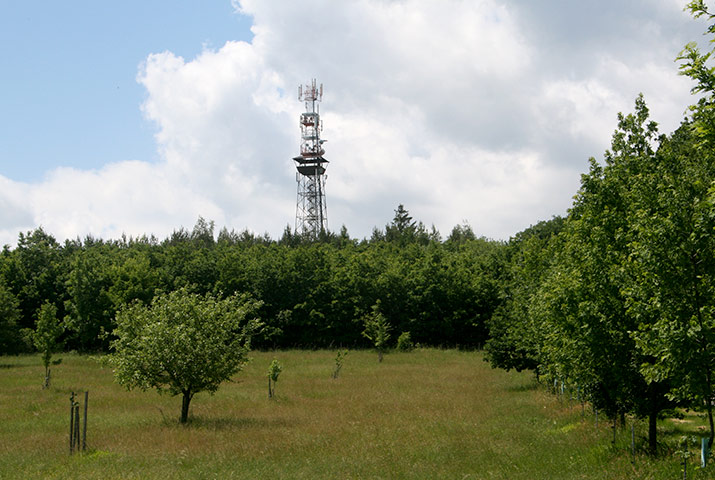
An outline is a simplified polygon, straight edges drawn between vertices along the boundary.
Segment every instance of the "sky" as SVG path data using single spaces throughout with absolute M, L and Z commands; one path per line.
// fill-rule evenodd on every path
M 41 227 L 60 241 L 88 236 L 107 239 L 152 234 L 162 239 L 181 227 L 191 229 L 199 217 L 215 222 L 216 227 L 280 237 L 286 226 L 294 227 L 297 189 L 294 162 L 300 143 L 298 86 L 316 79 L 325 86 L 321 110 L 328 167 L 326 185 L 328 228 L 336 232 L 344 225 L 352 238 L 370 237 L 373 227 L 385 228 L 400 203 L 418 220 L 447 236 L 455 225 L 469 224 L 478 236 L 505 240 L 530 225 L 567 212 L 591 157 L 602 158 L 616 125 L 618 112 L 632 112 L 636 96 L 641 92 L 663 134 L 678 127 L 693 99 L 690 79 L 678 75 L 676 57 L 686 43 L 696 40 L 707 49 L 706 24 L 683 11 L 687 0 L 646 0 L 583 2 L 559 0 L 297 0 L 291 2 L 256 0 L 128 0 L 121 2 L 27 0 L 22 2 L 0 1 L 0 245 L 16 245 L 19 233 Z

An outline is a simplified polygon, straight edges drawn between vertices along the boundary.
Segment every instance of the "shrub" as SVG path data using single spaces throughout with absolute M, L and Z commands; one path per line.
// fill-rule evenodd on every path
M 411 339 L 410 332 L 404 332 L 398 337 L 397 344 L 397 350 L 403 352 L 408 352 L 414 350 L 414 345 Z

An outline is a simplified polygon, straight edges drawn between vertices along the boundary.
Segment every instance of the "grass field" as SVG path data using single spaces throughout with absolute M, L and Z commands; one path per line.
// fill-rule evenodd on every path
M 667 453 L 656 460 L 640 453 L 632 464 L 629 429 L 619 432 L 616 444 L 612 445 L 610 427 L 603 420 L 597 429 L 590 411 L 582 418 L 581 404 L 552 396 L 534 382 L 532 375 L 491 370 L 480 353 L 428 349 L 389 355 L 379 365 L 376 354 L 366 351 L 349 352 L 338 380 L 330 379 L 336 352 L 326 351 L 253 352 L 251 364 L 230 383 L 224 384 L 215 395 L 197 394 L 192 402 L 189 425 L 178 425 L 181 399 L 148 391 L 126 391 L 115 383 L 110 369 L 91 357 L 64 354 L 62 364 L 53 368 L 52 388 L 42 391 L 43 369 L 38 356 L 0 357 L 0 479 L 120 478 L 125 479 L 177 478 L 196 479 L 252 478 L 289 479 L 413 478 L 436 479 L 682 479 L 679 457 Z M 88 452 L 70 456 L 68 450 L 70 392 L 89 390 Z M 698 417 L 689 417 L 677 422 L 663 422 L 663 438 L 667 440 L 697 430 Z M 267 398 L 267 367 L 275 357 L 285 366 L 272 401 Z M 693 457 L 687 478 L 715 478 L 715 465 L 700 471 Z M 644 447 L 645 424 L 637 423 L 638 446 Z

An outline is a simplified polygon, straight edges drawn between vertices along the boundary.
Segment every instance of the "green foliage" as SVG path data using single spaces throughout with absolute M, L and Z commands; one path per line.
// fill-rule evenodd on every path
M 269 367 L 267 375 L 269 380 L 268 388 L 269 392 L 268 394 L 269 398 L 273 398 L 275 395 L 275 386 L 282 371 L 283 371 L 283 367 L 277 359 L 273 359 Z
M 18 324 L 20 319 L 20 313 L 18 301 L 9 289 L 0 281 L 0 354 L 11 354 L 16 353 L 22 349 L 22 340 Z
M 385 315 L 381 313 L 379 300 L 372 308 L 372 312 L 364 317 L 363 321 L 364 325 L 363 336 L 370 340 L 373 344 L 378 353 L 379 362 L 382 362 L 384 352 L 387 351 L 391 328 Z
M 98 341 L 102 332 L 110 332 L 114 329 L 113 316 L 114 310 L 109 292 L 112 287 L 111 276 L 112 271 L 110 265 L 111 255 L 105 247 L 96 247 L 75 255 L 69 260 L 70 272 L 65 283 L 69 299 L 65 301 L 65 309 L 68 313 L 64 320 L 67 327 L 73 334 L 71 339 L 73 346 L 79 350 L 88 351 L 100 348 L 107 349 L 107 340 Z
M 447 244 L 452 245 L 459 245 L 463 244 L 467 242 L 473 241 L 477 238 L 469 224 L 465 223 L 461 225 L 454 226 L 451 232 L 446 241 Z
M 545 341 L 544 332 L 538 314 L 538 308 L 540 289 L 545 280 L 545 276 L 558 257 L 562 241 L 556 236 L 563 230 L 564 218 L 555 217 L 551 220 L 541 222 L 528 228 L 511 239 L 507 251 L 508 259 L 501 295 L 506 299 L 488 320 L 489 336 L 485 346 L 485 358 L 492 366 L 509 370 L 533 370 L 539 376 L 539 366 L 543 364 L 542 353 Z
M 679 57 L 681 73 L 696 81 L 692 92 L 702 95 L 697 105 L 691 108 L 692 116 L 660 146 L 659 159 L 648 182 L 648 195 L 638 203 L 632 219 L 636 233 L 632 247 L 631 266 L 637 281 L 629 291 L 630 309 L 641 321 L 635 336 L 638 346 L 651 360 L 642 364 L 642 371 L 650 382 L 668 380 L 670 384 L 669 397 L 680 403 L 706 409 L 710 429 L 709 448 L 713 445 L 715 430 L 713 398 L 715 391 L 715 207 L 711 196 L 715 183 L 715 157 L 713 151 L 715 136 L 715 112 L 712 107 L 715 90 L 715 69 L 708 65 L 712 51 L 702 54 L 694 44 L 688 44 Z M 712 23 L 714 18 L 703 1 L 692 1 L 687 6 L 696 18 L 705 16 Z M 711 23 L 708 32 L 715 39 L 715 25 Z
M 143 390 L 154 388 L 161 392 L 166 391 L 173 395 L 183 394 L 181 422 L 187 422 L 189 404 L 194 394 L 203 391 L 214 393 L 221 383 L 228 380 L 241 369 L 248 360 L 251 336 L 260 325 L 254 315 L 261 304 L 245 296 L 235 295 L 222 300 L 209 294 L 202 296 L 182 289 L 156 297 L 149 307 L 137 302 L 124 307 L 117 315 L 116 339 L 112 343 L 113 353 L 108 357 L 119 383 L 129 389 L 137 387 Z
M 637 236 L 633 244 L 632 263 L 637 282 L 629 292 L 630 309 L 639 319 L 654 318 L 651 322 L 642 321 L 635 336 L 640 349 L 652 359 L 641 366 L 644 373 L 651 382 L 667 379 L 671 382 L 670 397 L 680 402 L 705 405 L 708 415 L 712 417 L 713 367 L 715 360 L 715 320 L 712 307 L 715 303 L 715 252 L 715 238 L 712 234 L 715 222 L 711 215 L 712 207 L 708 200 L 708 191 L 715 178 L 712 155 L 692 150 L 694 143 L 691 129 L 685 124 L 661 148 L 662 163 L 652 182 L 668 186 L 653 188 L 649 205 L 643 205 L 634 218 Z
M 17 249 L 4 255 L 2 272 L 6 285 L 13 294 L 17 300 L 21 315 L 18 326 L 22 328 L 34 328 L 35 321 L 37 312 L 45 302 L 49 302 L 61 309 L 63 305 L 65 293 L 64 283 L 65 261 L 65 252 L 53 237 L 45 232 L 41 227 L 33 231 L 19 234 Z M 58 311 L 58 318 L 64 317 L 64 311 Z
M 641 95 L 637 98 L 634 114 L 618 115 L 618 126 L 602 165 L 593 160 L 566 220 L 556 229 L 531 229 L 517 235 L 510 244 L 507 281 L 503 283 L 505 301 L 489 320 L 490 338 L 486 345 L 487 356 L 493 366 L 518 369 L 528 368 L 576 386 L 594 406 L 613 418 L 628 412 L 648 419 L 649 450 L 657 451 L 656 422 L 659 412 L 676 404 L 706 410 L 712 444 L 713 434 L 713 366 L 715 362 L 715 201 L 715 160 L 711 151 L 715 134 L 715 113 L 711 108 L 713 70 L 706 66 L 709 57 L 688 45 L 681 70 L 699 83 L 695 91 L 708 94 L 693 108 L 693 116 L 670 136 L 660 136 Z M 703 8 L 702 2 L 692 2 L 690 8 Z
M 335 357 L 334 362 L 334 368 L 330 378 L 336 379 L 338 378 L 342 369 L 345 358 L 348 354 L 348 350 L 338 350 Z
M 592 160 L 590 172 L 582 177 L 582 185 L 562 233 L 563 243 L 557 263 L 547 277 L 540 292 L 540 311 L 546 333 L 544 351 L 548 370 L 551 375 L 579 386 L 594 406 L 613 418 L 628 412 L 650 419 L 649 444 L 653 453 L 657 447 L 655 424 L 658 413 L 670 405 L 665 395 L 669 389 L 668 378 L 647 379 L 640 366 L 652 361 L 648 353 L 638 348 L 631 333 L 656 321 L 658 315 L 639 315 L 630 308 L 632 289 L 638 284 L 637 263 L 633 263 L 634 245 L 638 244 L 638 226 L 639 210 L 652 204 L 658 167 L 662 160 L 656 153 L 654 144 L 659 139 L 656 124 L 649 120 L 649 113 L 643 98 L 636 98 L 634 114 L 618 115 L 618 127 L 613 136 L 611 150 L 606 152 L 604 167 Z
M 414 343 L 412 342 L 410 332 L 402 332 L 398 338 L 396 348 L 399 351 L 404 352 L 408 352 L 414 350 Z
M 396 210 L 394 218 L 391 224 L 386 227 L 385 236 L 386 240 L 403 244 L 409 243 L 414 239 L 417 229 L 416 223 L 401 203 Z
M 111 301 L 111 308 L 115 311 L 127 304 L 138 301 L 146 305 L 150 304 L 156 292 L 164 289 L 167 282 L 163 282 L 161 276 L 163 271 L 174 270 L 169 268 L 169 261 L 164 258 L 159 258 L 166 250 L 158 247 L 139 243 L 116 252 L 113 256 L 112 262 L 108 267 L 109 285 L 107 289 L 108 296 Z
M 199 294 L 248 293 L 262 301 L 259 313 L 266 326 L 252 338 L 258 348 L 364 346 L 362 319 L 377 301 L 396 331 L 410 331 L 414 342 L 427 345 L 480 347 L 488 337 L 487 322 L 500 303 L 501 277 L 504 268 L 503 243 L 477 238 L 468 226 L 462 226 L 443 244 L 437 231 L 427 232 L 402 206 L 392 227 L 400 234 L 391 241 L 359 242 L 350 238 L 344 227 L 338 235 L 328 232 L 318 241 L 306 241 L 288 231 L 279 242 L 247 231 L 237 233 L 224 228 L 213 242 L 213 224 L 200 218 L 192 230 L 180 229 L 161 242 L 153 237 L 125 238 L 108 242 L 89 237 L 60 244 L 41 230 L 21 235 L 18 248 L 0 253 L 0 280 L 19 311 L 15 327 L 9 327 L 17 339 L 22 328 L 34 327 L 35 313 L 44 299 L 56 305 L 68 328 L 65 339 L 65 348 L 82 351 L 108 351 L 117 312 L 124 306 L 137 301 L 148 306 L 156 295 L 184 288 Z
M 44 303 L 38 311 L 38 317 L 35 330 L 31 334 L 32 341 L 35 348 L 41 353 L 43 364 L 45 368 L 45 380 L 42 387 L 47 389 L 50 385 L 50 365 L 55 364 L 59 364 L 59 361 L 52 362 L 52 358 L 53 354 L 59 351 L 62 345 L 60 337 L 64 331 L 64 326 L 57 320 L 57 308 L 53 305 L 49 303 Z
M 713 51 L 702 53 L 698 48 L 696 42 L 690 42 L 684 48 L 678 56 L 676 60 L 680 62 L 680 74 L 687 76 L 694 80 L 697 84 L 691 89 L 692 93 L 697 93 L 706 92 L 712 94 L 715 90 L 715 68 L 708 66 L 708 62 Z M 715 17 L 715 15 L 710 13 L 707 6 L 703 0 L 693 0 L 688 3 L 686 7 L 692 14 L 696 18 L 705 17 L 711 22 Z M 707 32 L 712 35 L 715 34 L 715 24 L 711 23 L 708 27 Z
M 647 330 L 658 322 L 658 309 L 636 308 L 636 298 L 653 298 L 652 290 L 643 291 L 644 278 L 654 279 L 660 274 L 653 270 L 647 275 L 642 270 L 652 260 L 662 258 L 665 251 L 639 258 L 646 244 L 669 249 L 671 258 L 679 246 L 663 243 L 661 234 L 645 237 L 644 224 L 658 218 L 674 218 L 673 214 L 664 214 L 657 211 L 658 192 L 672 196 L 660 182 L 668 178 L 661 169 L 672 164 L 654 146 L 664 138 L 658 136 L 656 124 L 651 121 L 643 97 L 638 96 L 633 114 L 618 116 L 618 126 L 602 165 L 592 159 L 589 172 L 582 177 L 582 184 L 567 218 L 538 226 L 516 236 L 512 241 L 505 301 L 489 322 L 491 337 L 487 344 L 487 355 L 493 366 L 519 369 L 528 368 L 555 380 L 576 386 L 596 408 L 613 418 L 629 413 L 649 418 L 649 437 L 651 451 L 657 447 L 655 423 L 659 411 L 671 405 L 667 397 L 671 376 L 653 377 L 645 374 L 644 365 L 653 365 L 654 355 L 635 340 L 633 332 Z
M 277 359 L 273 359 L 269 367 L 268 376 L 273 382 L 277 382 L 278 378 L 283 370 L 283 367 Z
M 426 245 L 431 241 L 439 241 L 439 233 L 433 227 L 433 231 L 429 233 L 421 222 L 416 222 L 402 204 L 399 204 L 392 222 L 385 227 L 384 240 L 399 246 L 404 246 L 413 243 L 418 243 L 422 245 Z M 382 235 L 378 234 L 377 237 L 382 238 Z

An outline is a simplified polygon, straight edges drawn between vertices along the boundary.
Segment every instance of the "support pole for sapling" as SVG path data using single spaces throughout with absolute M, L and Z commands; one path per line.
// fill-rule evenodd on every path
M 86 451 L 86 444 L 87 422 L 88 400 L 88 391 L 85 391 L 84 408 L 84 412 L 82 440 L 82 451 Z
M 73 453 L 74 445 L 73 439 L 74 437 L 74 392 L 71 392 L 70 401 L 70 423 L 69 440 L 69 444 L 70 454 Z
M 74 444 L 78 452 L 80 449 L 80 417 L 79 402 L 75 402 L 75 427 Z
M 70 401 L 70 419 L 69 442 L 69 450 L 72 455 L 75 451 L 85 451 L 86 449 L 87 422 L 88 410 L 88 391 L 85 392 L 84 415 L 84 424 L 82 424 L 80 413 L 80 403 L 76 400 L 76 396 L 74 392 L 71 392 Z M 82 426 L 82 432 L 79 431 Z
M 597 430 L 598 428 L 598 419 L 599 421 L 598 414 L 598 409 L 596 408 L 594 409 L 595 413 L 595 426 Z

